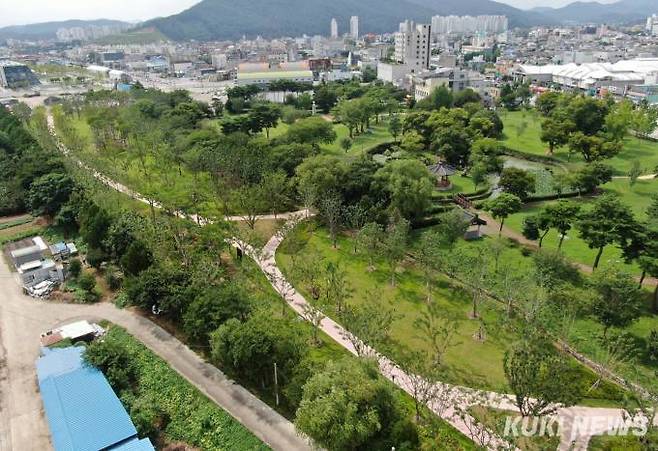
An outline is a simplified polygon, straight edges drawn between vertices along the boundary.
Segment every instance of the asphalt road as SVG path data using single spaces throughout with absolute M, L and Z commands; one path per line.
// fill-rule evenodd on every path
M 39 451 L 52 450 L 49 431 L 43 412 L 42 403 L 37 384 L 35 362 L 39 355 L 39 334 L 61 324 L 80 319 L 105 319 L 123 327 L 163 359 L 179 373 L 271 447 L 277 450 L 311 450 L 305 438 L 299 436 L 291 423 L 245 389 L 226 377 L 221 371 L 204 361 L 177 339 L 149 320 L 127 310 L 119 310 L 112 304 L 104 303 L 93 305 L 59 304 L 38 301 L 23 295 L 5 261 L 0 259 L 0 451 L 20 450 L 25 451 Z

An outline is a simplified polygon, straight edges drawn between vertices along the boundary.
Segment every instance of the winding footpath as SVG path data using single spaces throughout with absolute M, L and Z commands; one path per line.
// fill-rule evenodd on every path
M 438 395 L 428 407 L 436 414 L 479 445 L 488 449 L 517 449 L 506 441 L 485 428 L 466 412 L 469 407 L 477 405 L 517 412 L 513 395 L 485 391 L 438 382 L 434 387 Z M 626 416 L 622 409 L 576 407 L 558 409 L 555 418 L 561 425 L 559 451 L 586 450 L 592 436 L 602 434 L 616 427 Z M 288 220 L 286 227 L 272 237 L 262 250 L 258 250 L 236 239 L 230 240 L 232 245 L 240 248 L 256 262 L 273 287 L 301 318 L 309 320 L 306 313 L 310 304 L 286 279 L 276 262 L 276 252 L 285 237 L 285 233 L 297 223 L 312 215 L 307 209 L 301 211 L 282 214 L 276 218 Z M 418 376 L 407 374 L 392 361 L 370 349 L 370 353 L 377 359 L 382 375 L 409 394 L 413 394 L 413 382 Z M 70 156 L 68 150 L 59 144 L 60 150 L 101 182 L 121 193 L 160 209 L 160 205 L 89 167 L 82 162 Z M 342 326 L 326 316 L 321 322 L 320 329 L 352 354 L 357 354 L 352 343 L 354 339 Z M 189 215 L 183 212 L 175 212 L 176 216 L 189 219 L 201 225 L 213 222 L 197 215 Z M 135 335 L 150 347 L 149 336 L 139 336 L 140 327 L 135 327 Z M 125 318 L 105 318 L 133 331 L 125 325 Z M 300 447 L 289 447 L 286 449 L 303 449 L 309 445 L 297 436 Z M 286 439 L 290 439 L 288 426 L 283 427 L 276 422 Z M 48 114 L 48 123 L 52 133 L 56 136 L 52 116 Z M 230 221 L 243 221 L 242 216 L 224 218 Z M 51 305 L 57 311 L 71 306 Z M 176 355 L 162 357 L 180 371 L 169 359 Z M 274 219 L 273 215 L 265 215 L 258 219 Z M 161 330 L 150 339 L 156 338 L 165 331 Z M 219 370 L 206 368 L 206 372 Z M 261 428 L 258 423 L 252 427 Z M 178 346 L 185 347 L 182 343 L 178 342 Z M 255 409 L 248 410 L 252 415 Z M 98 306 L 107 309 L 114 308 Z M 166 340 L 176 339 L 171 337 Z

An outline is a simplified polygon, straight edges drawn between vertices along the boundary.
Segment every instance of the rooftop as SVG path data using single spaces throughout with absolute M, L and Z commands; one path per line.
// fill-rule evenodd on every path
M 128 414 L 102 373 L 95 368 L 85 365 L 82 356 L 85 349 L 79 346 L 52 350 L 44 349 L 44 355 L 36 361 L 38 381 L 52 437 L 52 441 L 55 451 L 95 451 L 103 449 L 142 451 L 154 449 L 148 440 L 138 441 L 137 432 Z

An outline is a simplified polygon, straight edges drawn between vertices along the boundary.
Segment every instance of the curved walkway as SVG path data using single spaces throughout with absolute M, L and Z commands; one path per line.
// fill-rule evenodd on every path
M 41 402 L 36 383 L 35 362 L 39 354 L 39 334 L 56 326 L 77 319 L 107 320 L 124 328 L 165 361 L 176 371 L 204 394 L 241 423 L 255 435 L 275 450 L 312 450 L 307 440 L 296 433 L 294 425 L 248 391 L 230 379 L 214 366 L 206 362 L 176 338 L 151 321 L 129 310 L 121 310 L 108 303 L 89 305 L 52 303 L 35 300 L 24 295 L 6 264 L 3 260 L 0 264 L 0 331 L 4 348 L 7 373 L 5 379 L 0 381 L 0 411 L 6 415 L 0 425 L 0 450 L 43 450 L 51 448 L 49 441 L 49 432 L 43 417 Z
M 488 449 L 510 449 L 510 444 L 486 429 L 465 411 L 470 407 L 479 405 L 502 410 L 517 411 L 513 395 L 477 390 L 471 388 L 439 383 L 435 386 L 440 395 L 434 403 L 428 407 L 436 414 L 479 445 Z M 303 319 L 308 320 L 306 310 L 309 305 L 305 298 L 288 282 L 276 263 L 275 255 L 287 232 L 298 222 L 311 215 L 307 209 L 297 212 L 285 213 L 277 217 L 288 220 L 286 227 L 272 237 L 262 250 L 256 250 L 247 244 L 236 239 L 230 240 L 233 246 L 242 248 L 247 255 L 254 259 L 273 287 Z M 557 409 L 556 418 L 562 425 L 560 430 L 561 438 L 559 450 L 586 450 L 590 439 L 594 435 L 601 434 L 614 427 L 617 420 L 626 418 L 623 409 L 609 409 L 582 407 L 576 407 Z M 407 374 L 390 360 L 371 349 L 371 354 L 377 358 L 381 373 L 392 382 L 408 393 L 412 394 L 412 380 L 419 376 Z M 330 337 L 350 352 L 357 355 L 348 332 L 341 326 L 329 318 L 324 318 L 319 327 Z M 76 159 L 77 164 L 89 171 L 98 179 L 112 188 L 133 198 L 160 208 L 159 204 L 150 201 L 134 191 L 108 178 Z M 213 221 L 194 215 L 188 215 L 182 212 L 174 212 L 178 216 L 192 220 L 200 224 L 207 224 Z M 526 245 L 535 245 L 515 232 L 503 227 L 503 234 L 515 239 L 522 238 L 521 242 Z M 581 424 L 584 419 L 594 423 L 588 428 L 574 427 L 574 424 Z M 48 115 L 49 125 L 54 135 L 52 116 Z M 498 224 L 484 213 L 482 216 L 492 224 Z M 226 220 L 242 220 L 242 217 L 227 217 Z M 60 150 L 68 155 L 68 151 L 60 144 Z M 269 214 L 258 218 L 270 218 Z

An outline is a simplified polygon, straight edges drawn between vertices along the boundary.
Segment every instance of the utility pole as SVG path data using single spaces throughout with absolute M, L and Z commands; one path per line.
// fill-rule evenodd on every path
M 277 365 L 276 361 L 274 364 L 274 375 L 275 395 L 275 400 L 277 407 L 279 404 L 278 383 Z

